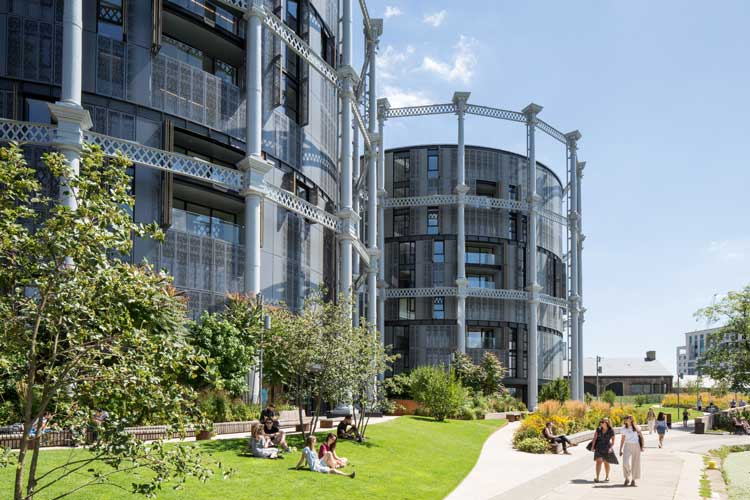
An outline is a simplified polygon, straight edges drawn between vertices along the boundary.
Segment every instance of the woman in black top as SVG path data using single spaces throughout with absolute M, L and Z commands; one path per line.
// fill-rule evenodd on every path
M 607 459 L 610 454 L 613 454 L 613 448 L 615 439 L 615 435 L 608 418 L 602 418 L 592 440 L 591 445 L 594 452 L 594 459 L 596 463 L 596 475 L 595 482 L 599 482 L 599 478 L 603 462 L 605 470 L 605 482 L 609 482 L 610 464 Z

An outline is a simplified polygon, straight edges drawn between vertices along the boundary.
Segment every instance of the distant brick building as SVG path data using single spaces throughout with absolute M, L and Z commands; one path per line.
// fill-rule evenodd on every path
M 661 363 L 656 360 L 655 351 L 648 351 L 645 358 L 610 358 L 602 357 L 600 363 L 601 371 L 599 375 L 599 394 L 607 390 L 613 390 L 616 395 L 661 394 L 671 392 L 672 388 L 673 376 Z M 584 358 L 584 391 L 592 395 L 597 395 L 596 382 L 596 358 Z

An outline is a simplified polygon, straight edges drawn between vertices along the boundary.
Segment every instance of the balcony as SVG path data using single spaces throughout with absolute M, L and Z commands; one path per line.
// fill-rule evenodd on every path
M 492 289 L 496 288 L 494 280 L 492 276 L 478 275 L 467 275 L 468 283 L 468 287 L 473 288 Z
M 201 69 L 163 54 L 153 56 L 151 74 L 151 106 L 167 113 L 173 114 L 221 131 L 237 138 L 244 138 L 245 117 L 246 111 L 239 87 Z
M 173 230 L 184 232 L 192 235 L 222 240 L 237 245 L 241 243 L 241 233 L 243 226 L 231 223 L 219 218 L 195 213 L 175 208 L 172 211 Z
M 482 265 L 497 265 L 495 253 L 478 252 L 466 251 L 465 256 L 465 264 Z

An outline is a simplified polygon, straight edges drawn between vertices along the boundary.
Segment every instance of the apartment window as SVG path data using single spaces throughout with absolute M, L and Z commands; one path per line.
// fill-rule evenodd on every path
M 410 218 L 410 209 L 406 208 L 407 209 L 393 209 L 393 237 L 405 236 L 409 234 Z
M 212 2 L 207 2 L 205 6 L 205 17 L 211 21 L 217 26 L 231 33 L 238 34 L 238 30 L 239 24 L 237 20 L 237 16 L 233 15 L 230 11 Z
M 435 179 L 439 178 L 439 158 L 437 149 L 429 149 L 427 155 L 427 169 L 428 179 Z
M 405 326 L 393 326 L 386 329 L 386 345 L 392 345 L 392 354 L 400 354 L 399 358 L 393 362 L 392 369 L 394 374 L 398 374 L 408 370 L 410 366 L 409 357 L 410 346 L 409 345 L 409 328 Z
M 97 30 L 99 34 L 117 40 L 123 40 L 125 31 L 124 28 L 124 0 L 99 0 L 97 12 Z
M 48 107 L 49 102 L 31 98 L 25 98 L 25 116 L 27 121 L 35 123 L 51 123 L 51 115 Z
M 415 284 L 415 271 L 412 269 L 399 269 L 398 282 L 398 288 L 414 288 Z
M 427 213 L 427 234 L 435 235 L 439 233 L 439 207 L 429 207 Z
M 162 35 L 162 44 L 161 53 L 172 58 L 190 65 L 202 70 L 204 69 L 204 59 L 202 51 L 183 42 L 166 35 Z
M 399 153 L 395 153 L 393 159 L 394 170 L 393 183 L 393 197 L 408 197 L 410 194 L 410 157 L 408 152 L 403 152 Z
M 413 266 L 416 261 L 415 242 L 400 242 L 399 245 L 399 265 L 409 265 Z
M 523 215 L 522 215 L 520 219 L 521 231 L 520 230 L 521 236 L 521 241 L 528 241 L 528 231 L 527 216 Z
M 495 256 L 493 248 L 489 247 L 470 246 L 466 246 L 465 257 L 465 262 L 468 264 L 493 265 L 495 264 Z
M 399 298 L 399 320 L 414 320 L 416 317 L 416 298 Z
M 433 319 L 445 319 L 445 297 L 433 297 L 433 311 L 432 315 Z
M 433 263 L 445 263 L 445 252 L 444 241 L 440 240 L 435 240 L 437 241 L 433 241 L 433 260 L 432 258 Z
M 213 74 L 223 81 L 229 84 L 237 85 L 238 79 L 238 75 L 237 68 L 223 61 L 216 59 L 214 66 L 214 70 Z
M 507 376 L 513 378 L 518 376 L 517 354 L 518 344 L 518 327 L 509 327 L 508 348 L 508 369 Z
M 199 236 L 225 240 L 236 244 L 240 243 L 240 227 L 237 223 L 237 215 L 217 209 L 175 198 L 173 202 L 172 216 L 174 229 L 180 231 Z
M 467 334 L 467 348 L 480 349 L 495 349 L 496 347 L 494 330 L 490 328 L 470 328 Z
M 300 59 L 291 48 L 286 47 L 285 62 L 283 72 L 284 76 L 282 84 L 283 105 L 286 115 L 295 122 L 299 122 L 300 98 L 299 93 Z M 286 0 L 286 10 L 285 23 L 298 34 L 300 33 L 299 10 L 299 2 L 296 0 Z
M 519 193 L 518 186 L 516 185 L 509 185 L 508 188 L 508 195 L 509 199 L 514 200 L 518 200 L 519 198 Z
M 330 65 L 334 67 L 336 66 L 335 57 L 335 41 L 333 37 L 329 34 L 327 30 L 323 29 L 321 31 L 321 55 L 326 62 Z
M 471 274 L 467 275 L 468 282 L 468 286 L 474 288 L 478 288 L 495 289 L 495 284 L 494 277 L 489 275 Z
M 519 218 L 517 213 L 511 212 L 509 215 L 508 238 L 509 240 L 516 241 L 518 238 L 518 222 Z
M 493 198 L 497 196 L 497 184 L 496 182 L 477 180 L 476 183 L 476 193 L 478 196 L 493 197 Z

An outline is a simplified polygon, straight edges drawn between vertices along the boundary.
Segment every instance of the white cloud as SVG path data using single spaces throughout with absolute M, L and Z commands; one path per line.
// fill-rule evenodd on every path
M 392 45 L 388 45 L 385 49 L 378 53 L 377 60 L 378 75 L 384 79 L 391 79 L 395 78 L 397 73 L 400 73 L 404 70 L 406 61 L 414 55 L 415 49 L 412 45 L 408 45 L 403 50 L 394 48 Z
M 459 81 L 465 84 L 470 83 L 477 63 L 477 58 L 475 54 L 478 44 L 476 39 L 461 34 L 459 40 L 455 47 L 455 53 L 451 62 L 445 62 L 426 56 L 423 59 L 421 69 L 435 74 L 445 80 L 452 82 Z
M 384 18 L 386 19 L 399 16 L 403 13 L 400 8 L 396 6 L 391 6 L 389 5 L 385 7 Z
M 710 241 L 708 248 L 708 252 L 717 258 L 722 261 L 732 261 L 743 260 L 750 257 L 750 239 L 746 240 L 740 239 L 731 240 Z
M 423 22 L 432 26 L 436 28 L 442 25 L 447 15 L 447 10 L 442 10 L 432 14 L 424 15 Z
M 393 107 L 398 107 L 417 106 L 429 104 L 433 101 L 423 92 L 418 90 L 403 89 L 399 87 L 390 85 L 384 85 L 382 89 L 381 95 L 389 100 L 390 105 Z

